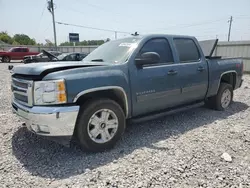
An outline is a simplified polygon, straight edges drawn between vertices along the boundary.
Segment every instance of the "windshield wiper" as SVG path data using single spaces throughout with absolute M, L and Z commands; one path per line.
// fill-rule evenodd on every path
M 104 60 L 102 59 L 92 59 L 94 60 L 90 60 L 93 61 L 100 62 L 104 62 Z

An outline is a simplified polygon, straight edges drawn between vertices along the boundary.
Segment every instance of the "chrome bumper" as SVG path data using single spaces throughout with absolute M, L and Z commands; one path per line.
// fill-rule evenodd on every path
M 42 106 L 27 107 L 13 100 L 12 104 L 13 112 L 22 118 L 25 122 L 28 129 L 29 130 L 39 135 L 48 136 L 72 136 L 74 131 L 76 121 L 79 110 L 79 106 L 53 107 L 40 107 Z

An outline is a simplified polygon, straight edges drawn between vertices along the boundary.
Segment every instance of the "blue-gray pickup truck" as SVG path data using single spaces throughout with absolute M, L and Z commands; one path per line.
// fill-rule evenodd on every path
M 224 59 L 212 56 L 215 45 L 211 45 L 210 49 L 204 43 L 198 42 L 196 37 L 171 35 L 148 35 L 146 36 L 136 36 L 107 42 L 96 49 L 80 62 L 74 62 L 38 63 L 15 66 L 12 73 L 13 112 L 24 119 L 28 130 L 43 136 L 76 139 L 84 150 L 97 152 L 112 148 L 123 135 L 127 120 L 140 120 L 153 118 L 200 104 L 201 102 L 216 110 L 224 110 L 229 106 L 233 98 L 233 91 L 241 86 L 243 73 L 243 63 L 241 59 Z

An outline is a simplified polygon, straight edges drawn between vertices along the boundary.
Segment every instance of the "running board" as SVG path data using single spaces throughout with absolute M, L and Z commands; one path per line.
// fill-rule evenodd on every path
M 184 111 L 191 109 L 200 107 L 204 105 L 204 102 L 199 102 L 201 103 L 197 103 L 190 105 L 186 106 L 173 109 L 168 110 L 164 112 L 161 112 L 156 114 L 152 114 L 145 116 L 141 117 L 137 117 L 133 119 L 130 119 L 130 121 L 135 123 L 140 122 L 152 120 L 163 117 L 169 115 Z

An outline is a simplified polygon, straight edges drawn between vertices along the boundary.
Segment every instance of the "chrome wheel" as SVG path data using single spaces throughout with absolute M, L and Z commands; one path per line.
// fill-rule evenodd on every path
M 228 107 L 231 102 L 232 95 L 230 90 L 228 89 L 226 89 L 222 94 L 221 101 L 221 105 L 224 109 Z
M 117 131 L 118 127 L 118 119 L 116 115 L 112 110 L 106 109 L 101 109 L 94 113 L 89 120 L 87 130 L 88 130 L 88 134 L 91 139 L 92 140 L 97 143 L 105 143 L 109 141 L 113 138 Z

